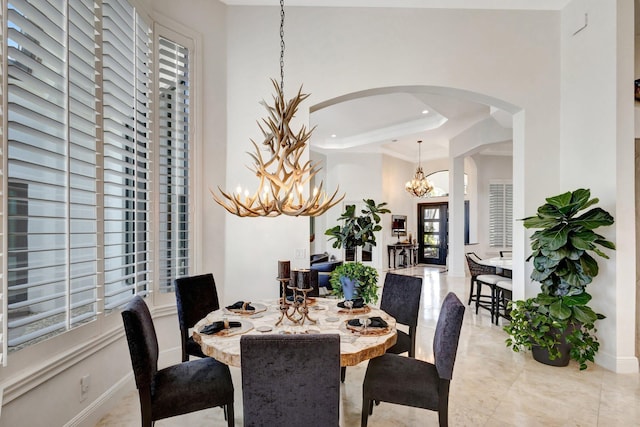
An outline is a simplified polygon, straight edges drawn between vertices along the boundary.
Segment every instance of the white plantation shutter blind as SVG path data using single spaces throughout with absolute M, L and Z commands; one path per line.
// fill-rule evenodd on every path
M 96 216 L 97 218 L 97 192 L 96 184 L 97 176 L 96 157 L 98 152 L 96 122 L 96 52 L 97 48 L 94 29 L 95 13 L 93 0 L 70 0 L 68 4 L 68 33 L 69 37 L 68 68 L 68 107 L 69 127 L 68 131 L 69 151 L 68 159 L 69 171 L 69 238 L 70 260 L 68 273 L 69 277 L 69 295 L 71 307 L 71 325 L 95 318 L 97 310 L 97 271 L 98 249 Z
M 109 310 L 124 305 L 133 294 L 146 295 L 150 289 L 149 285 L 151 265 L 150 223 L 149 152 L 150 120 L 149 116 L 151 44 L 151 29 L 134 12 L 133 8 L 124 0 L 114 0 L 103 3 L 103 46 L 104 164 L 104 243 L 105 309 Z
M 161 292 L 173 292 L 173 279 L 189 275 L 189 214 L 189 153 L 190 129 L 189 74 L 189 53 L 187 48 L 166 38 L 160 37 L 158 42 L 159 80 L 159 169 L 160 238 L 159 243 L 159 288 Z
M 81 0 L 12 0 L 8 7 L 6 60 L 8 64 L 7 112 L 7 248 L 7 321 L 8 345 L 12 349 L 62 331 L 96 317 L 96 274 L 97 242 L 95 221 L 96 137 L 96 49 L 94 23 L 95 17 L 94 2 Z
M 159 230 L 162 245 L 160 253 L 162 283 L 154 288 L 171 292 L 174 278 L 189 273 L 190 140 L 192 136 L 190 116 L 190 48 L 164 37 L 156 53 L 163 63 L 157 67 L 159 76 L 152 76 L 153 41 L 151 27 L 126 0 L 13 0 L 0 3 L 0 74 L 3 79 L 0 88 L 1 145 L 0 150 L 0 264 L 0 362 L 6 366 L 7 354 L 103 316 L 103 312 L 123 306 L 134 294 L 147 295 L 154 287 L 152 280 L 155 230 Z M 159 110 L 161 136 L 152 148 L 151 113 Z M 152 205 L 152 171 L 157 180 L 158 205 Z M 152 97 L 152 82 L 157 81 L 164 94 Z M 161 207 L 157 226 L 153 214 L 155 206 Z
M 511 183 L 497 182 L 492 182 L 489 186 L 489 238 L 491 247 L 512 247 L 513 208 L 512 204 L 513 194 L 513 186 Z
M 0 282 L 2 285 L 0 288 L 0 366 L 7 366 L 7 357 L 8 347 L 6 337 L 8 336 L 7 331 L 6 312 L 7 314 L 7 300 L 5 296 L 7 293 L 7 281 L 5 280 L 6 264 L 6 240 L 5 215 L 6 213 L 4 209 L 5 203 L 0 203 Z M 4 98 L 4 85 L 0 85 L 0 189 L 0 200 L 4 201 L 6 192 L 5 167 L 5 152 L 6 144 Z M 0 81 L 4 82 L 5 78 L 4 72 L 6 61 L 6 51 L 4 43 L 0 43 Z M 0 26 L 0 40 L 5 40 L 4 26 Z M 4 8 L 0 8 L 0 18 L 4 23 Z

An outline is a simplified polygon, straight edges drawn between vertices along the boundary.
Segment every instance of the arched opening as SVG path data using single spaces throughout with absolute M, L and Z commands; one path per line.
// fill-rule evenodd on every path
M 319 160 L 326 165 L 322 178 L 328 186 L 340 185 L 341 191 L 346 191 L 348 201 L 373 197 L 389 203 L 393 213 L 408 215 L 409 231 L 417 232 L 418 202 L 400 190 L 414 172 L 418 162 L 416 140 L 422 140 L 421 163 L 426 175 L 447 170 L 446 174 L 433 175 L 434 180 L 448 179 L 448 184 L 437 186 L 448 189 L 453 184 L 451 191 L 439 190 L 437 197 L 448 198 L 449 204 L 449 254 L 449 274 L 464 275 L 465 230 L 464 201 L 468 202 L 471 227 L 477 230 L 471 233 L 479 239 L 485 239 L 485 225 L 487 208 L 484 204 L 488 189 L 483 188 L 492 177 L 482 168 L 499 163 L 504 177 L 513 181 L 517 195 L 517 183 L 522 183 L 522 167 L 517 168 L 515 159 L 508 162 L 494 161 L 500 157 L 513 159 L 514 147 L 522 141 L 514 127 L 523 125 L 521 121 L 513 119 L 519 108 L 505 101 L 482 94 L 454 88 L 427 86 L 395 86 L 358 91 L 318 103 L 310 108 L 310 126 L 317 126 L 310 143 L 312 160 Z M 315 218 L 316 239 L 314 251 L 330 249 L 318 242 L 323 230 L 333 225 L 335 218 Z M 362 169 L 378 167 L 380 179 L 373 178 Z M 468 174 L 469 164 L 480 164 L 473 178 Z M 462 159 L 461 167 L 455 167 L 455 158 Z M 444 178 L 449 173 L 461 176 Z M 455 203 L 459 192 L 460 204 Z M 384 248 L 385 240 L 379 245 Z M 508 172 L 503 171 L 508 164 Z

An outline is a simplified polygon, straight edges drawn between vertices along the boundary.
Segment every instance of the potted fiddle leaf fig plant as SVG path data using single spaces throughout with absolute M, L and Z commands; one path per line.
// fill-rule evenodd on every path
M 535 359 L 543 363 L 558 366 L 566 366 L 570 359 L 577 361 L 581 370 L 586 369 L 588 361 L 593 362 L 599 347 L 595 322 L 606 317 L 594 311 L 588 304 L 593 299 L 586 289 L 600 270 L 592 254 L 608 259 L 607 254 L 602 249 L 615 250 L 615 244 L 593 231 L 600 227 L 613 225 L 615 219 L 606 211 L 598 207 L 591 207 L 599 202 L 599 198 L 592 198 L 589 189 L 579 189 L 545 199 L 546 203 L 538 208 L 536 215 L 522 219 L 524 227 L 536 230 L 531 237 L 532 253 L 526 261 L 533 260 L 532 280 L 540 283 L 540 291 L 536 297 L 510 302 L 511 322 L 503 328 L 509 335 L 506 344 L 516 352 L 527 349 L 531 350 Z
M 344 247 L 346 252 L 353 254 L 353 262 L 347 262 L 335 269 L 331 275 L 330 282 L 333 288 L 333 294 L 348 300 L 358 297 L 364 299 L 364 303 L 376 302 L 378 298 L 377 291 L 378 287 L 377 283 L 378 273 L 375 268 L 363 264 L 357 260 L 357 247 L 376 246 L 376 232 L 382 230 L 380 215 L 391 212 L 385 207 L 387 203 L 376 204 L 373 199 L 364 199 L 364 204 L 358 215 L 356 205 L 347 205 L 344 212 L 337 220 L 344 222 L 324 231 L 325 235 L 329 236 L 329 240 L 334 240 L 332 248 L 340 248 Z

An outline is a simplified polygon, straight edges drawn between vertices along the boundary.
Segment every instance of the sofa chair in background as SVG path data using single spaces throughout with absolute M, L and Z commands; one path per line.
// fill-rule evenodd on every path
M 333 271 L 340 265 L 344 262 L 343 261 L 339 261 L 334 261 L 317 262 L 310 265 L 310 269 L 318 272 L 318 287 L 320 288 L 324 287 L 329 292 L 333 289 L 329 281 L 332 270 Z

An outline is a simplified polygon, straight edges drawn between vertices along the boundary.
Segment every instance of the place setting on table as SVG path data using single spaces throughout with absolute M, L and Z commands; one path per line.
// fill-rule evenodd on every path
M 361 298 L 355 297 L 348 290 L 343 301 L 336 298 L 309 297 L 308 293 L 313 289 L 309 284 L 310 269 L 303 269 L 290 271 L 288 261 L 278 261 L 278 281 L 280 285 L 280 297 L 274 300 L 257 301 L 241 300 L 210 313 L 195 325 L 193 331 L 193 338 L 201 347 L 204 353 L 232 366 L 240 366 L 240 337 L 245 334 L 339 334 L 341 338 L 341 363 L 345 366 L 352 366 L 363 360 L 383 354 L 386 349 L 394 344 L 396 339 L 395 319 L 378 308 L 368 306 Z

